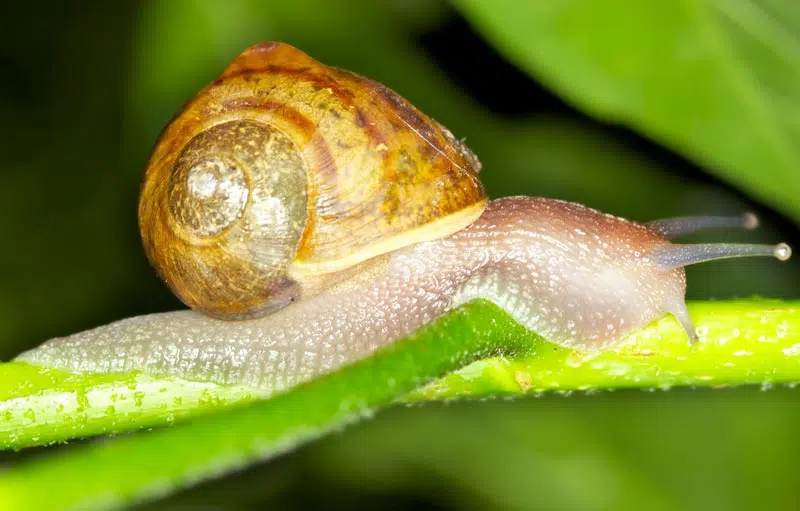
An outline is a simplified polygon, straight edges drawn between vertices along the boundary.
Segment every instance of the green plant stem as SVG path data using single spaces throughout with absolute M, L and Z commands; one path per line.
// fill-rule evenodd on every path
M 532 335 L 512 322 L 504 321 L 504 336 L 496 338 L 494 330 L 481 328 L 479 318 L 496 314 L 492 305 L 478 302 L 445 318 L 431 329 L 348 367 L 268 400 L 236 408 L 225 414 L 207 416 L 192 423 L 121 439 L 112 444 L 92 446 L 82 452 L 76 451 L 16 468 L 0 477 L 0 492 L 9 511 L 17 509 L 106 509 L 158 495 L 164 490 L 234 470 L 255 459 L 266 459 L 337 428 L 365 417 L 434 378 L 479 358 L 503 352 L 528 351 Z M 49 488 L 44 496 L 40 488 Z
M 767 384 L 800 381 L 800 317 L 796 304 L 760 300 L 695 304 L 691 308 L 701 335 L 701 343 L 691 347 L 673 318 L 661 320 L 634 335 L 618 349 L 590 357 L 554 347 L 524 329 L 493 304 L 478 301 L 454 311 L 417 334 L 352 365 L 264 401 L 247 402 L 220 413 L 197 418 L 188 423 L 88 446 L 17 466 L 0 475 L 0 491 L 5 509 L 108 509 L 147 499 L 266 459 L 376 412 L 404 397 L 413 400 L 482 395 L 512 395 L 556 389 L 563 391 L 637 387 L 650 388 L 683 385 Z M 464 369 L 420 390 L 424 384 L 460 368 Z M 501 356 L 490 361 L 464 366 L 490 356 Z
M 17 449 L 95 435 L 119 433 L 136 429 L 174 423 L 187 417 L 204 414 L 261 396 L 257 390 L 239 386 L 222 386 L 206 382 L 191 382 L 176 378 L 154 378 L 141 373 L 119 374 L 71 374 L 56 370 L 38 367 L 21 362 L 0 363 L 0 449 Z

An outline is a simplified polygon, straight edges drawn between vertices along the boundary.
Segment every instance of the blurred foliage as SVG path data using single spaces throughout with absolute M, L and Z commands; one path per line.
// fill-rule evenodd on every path
M 800 188 L 800 174 L 795 171 L 800 152 L 794 141 L 800 134 L 800 104 L 796 102 L 800 54 L 800 11 L 793 3 L 767 0 L 701 0 L 690 2 L 630 2 L 626 0 L 570 0 L 559 2 L 537 2 L 457 0 L 478 27 L 508 55 L 584 109 L 606 120 L 632 126 L 693 158 L 732 183 L 791 214 L 795 220 L 800 219 L 800 205 L 795 198 Z
M 797 220 L 797 124 L 800 8 L 787 0 L 593 1 L 486 2 L 459 0 L 454 6 L 426 0 L 118 1 L 87 0 L 83 2 L 8 2 L 0 6 L 0 155 L 0 225 L 5 245 L 0 257 L 0 356 L 6 358 L 47 338 L 134 314 L 179 307 L 148 268 L 139 244 L 135 214 L 139 177 L 154 138 L 174 111 L 245 46 L 263 40 L 284 40 L 325 61 L 385 82 L 468 141 L 484 162 L 483 178 L 493 196 L 516 194 L 558 196 L 639 220 L 682 214 L 757 211 L 765 222 L 758 233 L 721 233 L 708 240 L 798 241 Z M 617 505 L 650 509 L 741 509 L 790 507 L 798 495 L 790 475 L 796 470 L 796 393 L 789 391 L 762 393 L 745 390 L 644 395 L 632 393 L 400 410 L 307 449 L 275 465 L 204 487 L 155 508 L 186 509 L 210 499 L 218 509 L 247 509 L 268 497 L 273 508 L 359 503 L 376 507 L 612 509 Z M 688 272 L 690 297 L 796 296 L 800 258 L 785 264 L 750 259 L 697 266 Z M 562 94 L 565 100 L 600 120 L 593 120 L 566 105 L 540 84 Z

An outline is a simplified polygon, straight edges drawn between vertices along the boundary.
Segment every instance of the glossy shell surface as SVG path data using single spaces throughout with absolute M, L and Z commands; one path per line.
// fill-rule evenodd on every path
M 297 297 L 303 277 L 339 272 L 381 254 L 418 242 L 449 235 L 471 224 L 484 210 L 487 200 L 478 176 L 480 165 L 476 157 L 447 130 L 387 87 L 358 75 L 321 64 L 289 45 L 267 42 L 247 49 L 229 65 L 222 75 L 183 106 L 162 133 L 145 172 L 139 208 L 139 221 L 147 256 L 170 287 L 189 306 L 220 317 L 260 315 Z

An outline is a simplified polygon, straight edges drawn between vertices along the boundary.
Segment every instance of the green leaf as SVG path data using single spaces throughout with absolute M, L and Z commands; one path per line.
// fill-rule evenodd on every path
M 800 189 L 800 173 L 796 172 L 800 148 L 795 142 L 800 136 L 800 39 L 800 13 L 796 3 L 761 0 L 665 0 L 646 2 L 619 0 L 549 0 L 535 2 L 459 0 L 455 4 L 504 54 L 578 107 L 606 121 L 625 124 L 686 155 L 729 182 L 800 220 L 800 203 L 795 199 Z
M 487 302 L 475 301 L 449 314 L 414 335 L 352 365 L 267 400 L 243 404 L 175 426 L 73 450 L 61 455 L 25 463 L 0 475 L 0 490 L 6 509 L 109 509 L 150 499 L 269 458 L 370 415 L 402 398 L 408 401 L 486 396 L 515 396 L 546 391 L 591 391 L 624 387 L 667 388 L 677 385 L 718 386 L 750 383 L 764 386 L 800 381 L 800 303 L 759 300 L 691 303 L 690 310 L 698 326 L 700 342 L 692 347 L 674 318 L 665 318 L 632 335 L 619 348 L 592 356 L 557 348 L 520 326 L 499 308 Z M 170 398 L 187 391 L 186 381 L 141 379 L 141 375 L 103 375 L 84 377 L 44 372 L 22 386 L 10 380 L 32 376 L 30 365 L 12 364 L 6 366 L 1 392 L 6 413 L 25 415 L 27 398 L 81 396 L 85 424 L 95 424 L 86 433 L 101 431 L 107 418 L 99 417 L 110 397 L 100 398 L 101 393 L 127 389 L 126 400 L 133 398 L 133 407 L 109 413 L 124 422 L 130 418 L 125 415 L 137 406 L 134 394 L 144 385 L 162 386 Z M 14 422 L 17 445 L 34 443 L 34 435 L 58 438 L 52 430 L 41 430 L 46 421 L 60 421 L 58 414 L 42 411 L 42 416 L 28 416 L 29 424 Z M 159 406 L 145 406 L 142 397 L 139 419 L 129 420 L 121 429 L 169 422 Z M 251 398 L 245 390 L 208 386 L 204 389 L 222 396 L 234 403 Z M 60 423 L 65 439 L 75 432 L 70 418 Z M 3 432 L 5 445 L 10 446 L 8 428 Z

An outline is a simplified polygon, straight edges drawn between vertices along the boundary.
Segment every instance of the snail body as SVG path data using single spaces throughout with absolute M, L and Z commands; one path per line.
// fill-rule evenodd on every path
M 133 317 L 47 343 L 18 357 L 30 363 L 80 372 L 138 371 L 229 384 L 245 384 L 269 391 L 281 390 L 364 357 L 470 300 L 484 298 L 502 307 L 520 323 L 559 346 L 585 351 L 602 350 L 663 314 L 675 314 L 693 341 L 694 329 L 684 302 L 686 264 L 720 258 L 753 255 L 790 256 L 787 245 L 674 245 L 671 237 L 704 228 L 726 225 L 753 226 L 753 216 L 680 218 L 640 224 L 568 202 L 542 198 L 516 197 L 487 201 L 478 177 L 479 160 L 444 128 L 384 86 L 346 72 L 326 67 L 288 45 L 269 43 L 248 49 L 229 66 L 220 78 L 187 104 L 164 131 L 146 170 L 139 211 L 145 251 L 161 277 L 192 310 Z

